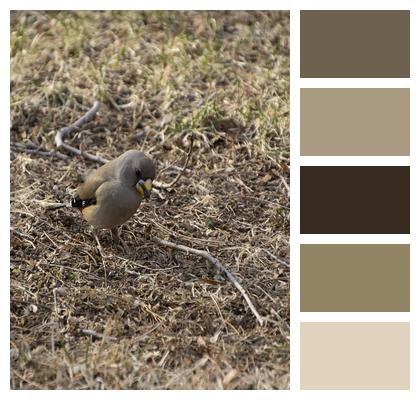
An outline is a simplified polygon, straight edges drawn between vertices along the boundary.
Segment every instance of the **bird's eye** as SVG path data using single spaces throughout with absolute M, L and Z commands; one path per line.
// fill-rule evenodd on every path
M 136 177 L 137 175 L 139 177 L 141 174 L 140 170 L 137 168 L 135 170 Z

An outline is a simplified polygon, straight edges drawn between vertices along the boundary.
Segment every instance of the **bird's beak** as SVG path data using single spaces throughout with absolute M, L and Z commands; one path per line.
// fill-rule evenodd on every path
M 153 187 L 151 179 L 146 179 L 148 180 L 144 181 L 140 179 L 135 186 L 136 190 L 142 198 L 146 198 L 146 199 L 150 198 L 151 192 Z

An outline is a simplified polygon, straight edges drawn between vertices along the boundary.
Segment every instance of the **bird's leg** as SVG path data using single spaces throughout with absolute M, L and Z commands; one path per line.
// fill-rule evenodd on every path
M 112 237 L 114 241 L 115 242 L 119 244 L 123 247 L 125 253 L 127 254 L 129 253 L 129 249 L 125 242 L 124 242 L 120 236 L 119 229 L 117 228 L 112 228 L 111 231 Z
M 112 239 L 114 243 L 119 243 L 120 239 L 119 233 L 118 232 L 118 228 L 113 228 L 110 230 L 111 232 Z
M 104 257 L 105 259 L 106 255 L 101 245 L 99 238 L 95 229 L 93 229 L 92 232 L 93 235 L 97 244 L 98 249 L 100 254 L 103 259 Z

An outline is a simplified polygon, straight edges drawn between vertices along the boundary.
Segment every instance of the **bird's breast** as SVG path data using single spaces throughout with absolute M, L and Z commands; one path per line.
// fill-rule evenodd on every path
M 126 190 L 120 186 L 119 190 L 110 190 L 99 193 L 97 200 L 97 204 L 82 208 L 83 217 L 92 225 L 96 227 L 111 229 L 120 225 L 127 221 L 137 210 L 141 202 L 139 197 L 133 189 Z

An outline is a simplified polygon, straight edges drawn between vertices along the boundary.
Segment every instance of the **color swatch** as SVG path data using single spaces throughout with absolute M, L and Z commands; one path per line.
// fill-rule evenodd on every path
M 300 155 L 306 166 L 300 166 L 300 313 L 300 389 L 410 389 L 410 325 L 403 313 L 410 313 L 410 244 L 399 244 L 410 232 L 410 168 L 408 164 L 410 153 L 410 80 L 396 81 L 391 78 L 410 78 L 410 10 L 300 10 L 300 78 L 300 110 Z M 337 235 L 334 241 L 325 235 Z
M 410 312 L 410 252 L 409 245 L 401 244 L 305 244 L 301 246 L 300 259 L 301 264 L 300 281 L 300 306 L 302 312 Z
M 354 89 L 350 88 L 316 89 L 301 89 L 301 155 L 306 156 L 408 156 L 410 149 L 410 89 L 392 88 L 360 88 Z
M 320 323 L 301 323 L 301 389 L 409 389 L 410 381 L 409 367 L 410 363 L 410 329 L 408 323 L 387 322 L 373 323 L 357 323 L 353 322 L 339 323 Z
M 346 166 L 321 167 L 317 166 L 303 166 L 300 171 L 301 219 L 301 234 L 408 234 L 410 230 L 410 192 L 409 188 L 410 174 L 409 167 L 403 166 L 354 166 L 350 167 Z
M 409 11 L 392 10 L 313 10 L 300 12 L 300 40 L 301 78 L 408 78 L 410 74 L 410 16 Z

